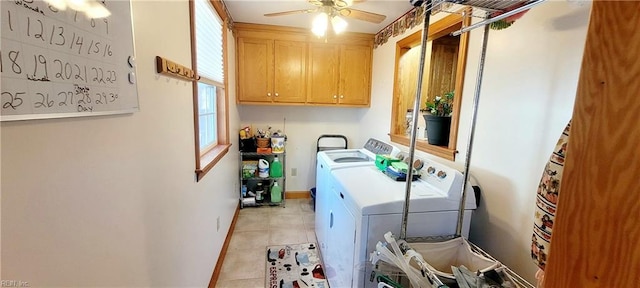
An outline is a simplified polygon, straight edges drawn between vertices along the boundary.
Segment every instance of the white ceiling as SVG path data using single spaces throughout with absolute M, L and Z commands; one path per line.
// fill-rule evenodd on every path
M 249 0 L 224 0 L 225 3 L 232 17 L 235 22 L 241 22 L 306 28 L 310 28 L 312 19 L 315 14 L 301 14 L 270 17 L 263 16 L 262 14 L 295 10 L 312 9 L 317 7 L 304 0 L 265 0 L 261 1 Z M 380 14 L 387 16 L 385 20 L 379 24 L 372 23 L 345 17 L 348 23 L 347 31 L 351 32 L 376 33 L 396 19 L 403 15 L 413 7 L 408 0 L 366 0 L 366 1 L 353 4 L 352 8 Z

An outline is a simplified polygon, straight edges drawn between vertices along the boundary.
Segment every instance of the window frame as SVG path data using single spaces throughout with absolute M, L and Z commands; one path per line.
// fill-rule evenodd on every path
M 469 39 L 469 33 L 464 33 L 460 35 L 459 53 L 456 73 L 454 106 L 451 127 L 449 145 L 446 147 L 437 146 L 429 144 L 426 139 L 416 139 L 416 149 L 454 162 L 456 153 L 458 130 L 458 124 L 459 124 L 465 72 Z M 398 63 L 403 50 L 420 44 L 422 29 L 400 40 L 396 44 L 396 50 L 394 80 L 394 93 L 392 103 L 391 123 L 389 135 L 392 142 L 404 145 L 409 146 L 411 138 L 395 131 L 397 126 L 404 118 L 405 113 L 397 111 L 399 98 L 397 86 L 399 80 Z M 463 8 L 457 13 L 452 14 L 430 24 L 428 39 L 430 41 L 457 30 L 461 27 L 469 26 L 471 23 L 471 18 L 462 13 L 467 8 Z M 423 90 L 427 89 L 423 84 Z
M 200 181 L 228 152 L 231 145 L 229 135 L 229 118 L 228 113 L 229 109 L 228 92 L 228 79 L 227 40 L 228 24 L 227 17 L 222 2 L 213 0 L 208 0 L 222 21 L 222 42 L 223 72 L 225 76 L 222 85 L 212 80 L 200 76 L 198 81 L 193 81 L 193 97 L 195 153 L 195 165 L 196 181 Z M 200 82 L 217 87 L 216 92 L 216 116 L 217 138 L 217 144 L 200 150 L 199 96 L 198 83 Z M 195 16 L 195 4 L 194 0 L 189 0 L 191 44 L 192 68 L 198 76 Z

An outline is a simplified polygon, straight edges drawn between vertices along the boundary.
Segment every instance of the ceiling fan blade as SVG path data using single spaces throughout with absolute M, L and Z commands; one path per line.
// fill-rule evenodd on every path
M 344 8 L 346 9 L 340 9 L 339 11 L 340 15 L 347 17 L 379 24 L 380 23 L 385 20 L 386 16 L 384 15 L 374 13 L 356 9 L 348 8 Z
M 309 3 L 316 6 L 326 6 L 340 8 L 345 8 L 350 6 L 354 4 L 365 2 L 367 0 L 308 0 Z
M 290 15 L 297 14 L 313 13 L 318 9 L 304 9 L 302 10 L 296 10 L 280 12 L 264 14 L 264 16 L 268 17 Z

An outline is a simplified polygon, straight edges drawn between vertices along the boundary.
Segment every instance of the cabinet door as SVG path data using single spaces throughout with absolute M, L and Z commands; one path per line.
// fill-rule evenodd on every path
M 330 171 L 328 166 L 317 160 L 316 169 L 316 175 L 315 222 L 315 230 L 317 241 L 324 258 L 325 256 L 325 250 L 327 239 L 327 231 L 330 219 L 329 212 L 329 197 L 331 192 L 330 187 Z
M 273 89 L 273 40 L 245 38 L 238 38 L 237 46 L 238 56 L 238 65 L 237 69 L 238 77 L 238 91 L 237 96 L 238 102 L 271 102 L 272 100 L 268 93 L 272 93 Z
M 306 71 L 307 49 L 306 43 L 301 42 L 279 41 L 274 41 L 274 81 L 273 102 L 304 103 L 306 98 Z
M 372 52 L 372 48 L 369 46 L 344 45 L 341 50 L 340 63 L 340 80 L 339 103 L 346 105 L 356 105 L 369 106 L 370 100 L 370 91 Z
M 329 259 L 324 259 L 327 270 L 326 274 L 330 287 L 353 287 L 352 283 L 354 267 L 355 238 L 356 228 L 355 218 L 344 204 L 344 200 L 338 196 L 341 192 L 332 189 L 330 203 L 331 207 L 330 212 L 330 219 L 327 236 L 328 236 L 327 247 Z
M 309 51 L 309 69 L 307 87 L 308 87 L 307 100 L 308 103 L 323 104 L 330 104 L 337 103 L 339 63 L 339 46 L 329 44 L 311 43 Z

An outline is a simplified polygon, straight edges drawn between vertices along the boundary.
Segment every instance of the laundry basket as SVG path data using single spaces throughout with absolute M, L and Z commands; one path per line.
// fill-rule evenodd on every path
M 421 255 L 429 267 L 441 280 L 448 279 L 455 281 L 455 277 L 451 267 L 465 266 L 469 271 L 479 271 L 483 273 L 500 267 L 500 262 L 495 261 L 473 251 L 467 240 L 461 237 L 446 241 L 429 243 L 429 242 L 410 243 L 411 248 Z
M 483 281 L 497 274 L 507 285 L 498 287 L 524 287 L 514 284 L 519 282 L 515 281 L 508 272 L 502 272 L 507 268 L 461 236 L 448 240 L 433 242 L 420 242 L 408 243 L 404 240 L 397 240 L 389 231 L 385 236 L 386 243 L 378 242 L 376 249 L 371 255 L 370 259 L 375 268 L 376 275 L 382 275 L 393 276 L 395 280 L 406 285 L 398 285 L 394 287 L 439 287 L 443 284 L 447 287 L 467 287 L 458 285 L 463 278 L 474 278 L 473 281 L 480 281 L 475 279 L 479 274 Z M 408 286 L 407 280 L 412 283 Z

